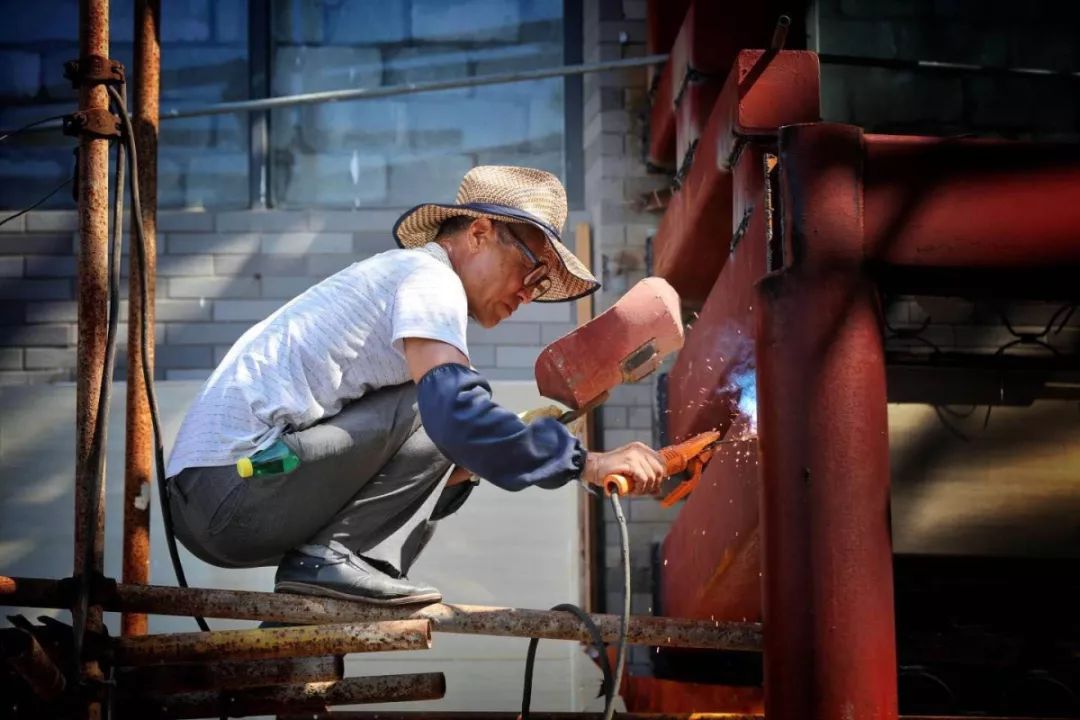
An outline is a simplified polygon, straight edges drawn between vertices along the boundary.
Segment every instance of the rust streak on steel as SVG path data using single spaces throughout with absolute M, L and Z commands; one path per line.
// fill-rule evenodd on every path
M 220 659 L 247 660 L 401 650 L 426 649 L 431 647 L 431 624 L 428 620 L 414 619 L 379 622 L 367 624 L 355 623 L 312 625 L 280 628 L 150 635 L 119 639 L 114 646 L 114 662 L 118 665 L 142 665 L 208 661 Z
M 104 482 L 95 486 L 96 462 L 92 452 L 94 441 L 94 420 L 98 414 L 105 353 L 107 317 L 108 184 L 108 141 L 83 135 L 79 140 L 78 187 L 78 207 L 80 234 L 77 279 L 78 312 L 75 479 L 74 575 L 103 571 L 104 539 Z M 79 52 L 81 59 L 91 55 L 109 56 L 109 0 L 79 0 Z M 104 85 L 82 83 L 79 92 L 80 111 L 107 109 L 110 103 Z M 92 604 L 84 611 L 81 607 L 73 607 L 73 621 L 77 628 L 98 632 L 102 626 L 102 609 Z M 92 679 L 101 679 L 100 665 L 92 661 L 83 666 L 83 672 Z M 101 717 L 101 704 L 89 699 L 85 707 L 85 717 Z M 89 557 L 89 567 L 83 566 Z
M 14 628 L 9 632 L 5 632 L 1 638 L 4 660 L 17 674 L 23 678 L 37 696 L 43 700 L 50 701 L 58 699 L 65 689 L 66 681 L 60 670 L 32 634 L 22 628 Z
M 135 51 L 135 113 L 133 123 L 139 161 L 138 176 L 131 179 L 138 183 L 146 247 L 146 275 L 148 303 L 144 309 L 140 292 L 142 265 L 137 252 L 130 252 L 126 431 L 123 551 L 123 582 L 144 584 L 149 581 L 150 561 L 150 542 L 149 535 L 153 438 L 149 407 L 143 375 L 143 364 L 148 365 L 152 376 L 154 362 L 153 341 L 148 342 L 147 354 L 142 353 L 144 312 L 149 338 L 153 338 L 156 258 L 157 152 L 160 75 L 160 0 L 136 0 L 134 23 Z M 147 615 L 141 613 L 123 613 L 121 626 L 123 636 L 145 635 L 148 631 Z M 131 243 L 139 242 L 132 218 Z
M 430 619 L 436 632 L 589 641 L 588 633 L 571 614 L 562 612 L 494 607 L 435 604 L 419 608 L 378 607 L 336 599 L 276 593 L 118 584 L 99 599 L 109 611 L 133 610 L 154 614 L 261 620 L 290 623 L 367 622 L 395 619 Z M 717 622 L 665 617 L 633 616 L 628 624 L 628 640 L 631 644 L 672 647 L 760 651 L 762 644 L 762 627 L 756 623 Z M 30 607 L 63 607 L 61 589 L 57 581 L 23 578 L 8 578 L 5 592 L 5 580 L 0 578 L 0 605 L 18 605 Z M 598 625 L 606 641 L 615 641 L 618 635 L 619 616 L 595 614 L 590 616 Z
M 246 690 L 233 693 L 205 692 L 147 698 L 136 716 L 142 718 L 158 717 L 171 719 L 217 717 L 227 712 L 230 717 L 265 714 L 303 712 L 307 715 L 325 710 L 327 706 L 440 699 L 445 693 L 445 679 L 442 673 L 425 673 L 349 678 L 342 680 Z
M 163 695 L 214 690 L 233 690 L 246 688 L 340 680 L 344 675 L 343 658 L 339 655 L 318 657 L 286 658 L 240 662 L 193 663 L 121 669 L 118 675 L 118 684 L 122 692 L 140 695 Z

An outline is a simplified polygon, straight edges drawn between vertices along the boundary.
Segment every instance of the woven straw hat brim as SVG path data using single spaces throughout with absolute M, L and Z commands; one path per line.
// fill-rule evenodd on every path
M 419 247 L 433 241 L 442 223 L 453 217 L 459 216 L 484 217 L 508 223 L 529 223 L 541 229 L 561 263 L 561 267 L 553 267 L 549 275 L 552 281 L 552 288 L 535 302 L 563 302 L 578 299 L 599 290 L 600 284 L 575 255 L 562 243 L 561 239 L 550 227 L 515 216 L 477 210 L 464 205 L 427 203 L 415 207 L 404 213 L 395 224 L 393 232 L 397 244 L 403 248 Z

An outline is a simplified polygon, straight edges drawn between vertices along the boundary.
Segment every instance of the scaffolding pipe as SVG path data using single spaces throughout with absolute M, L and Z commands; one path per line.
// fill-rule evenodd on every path
M 556 77 L 630 69 L 664 63 L 669 56 L 662 54 L 595 63 L 564 66 L 517 72 L 510 72 L 420 83 L 410 83 L 387 87 L 355 88 L 325 91 L 223 103 L 187 110 L 170 110 L 163 115 L 162 119 L 184 118 L 241 112 L 255 112 L 318 103 L 384 98 L 401 95 L 528 81 Z
M 429 649 L 431 645 L 431 623 L 427 620 L 397 620 L 366 624 L 352 623 L 317 625 L 278 628 L 150 635 L 118 639 L 113 650 L 113 662 L 120 666 L 137 666 L 174 663 L 205 662 L 222 659 L 237 661 L 402 650 Z
M 103 590 L 99 599 L 105 609 L 112 611 L 138 611 L 152 614 L 262 620 L 300 624 L 313 624 L 333 622 L 371 622 L 394 619 L 430 619 L 436 632 L 566 640 L 588 642 L 590 638 L 585 628 L 570 613 L 538 610 L 476 606 L 435 604 L 422 607 L 380 607 L 337 599 L 279 593 L 117 584 Z M 641 645 L 725 650 L 760 651 L 762 644 L 761 624 L 706 621 L 666 617 L 634 616 L 628 623 L 628 643 Z M 0 605 L 53 608 L 66 607 L 65 590 L 60 581 L 0 576 Z M 590 618 L 599 626 L 605 641 L 612 642 L 618 639 L 619 616 L 594 614 Z
M 108 177 L 108 140 L 82 134 L 79 139 L 78 174 L 79 251 L 77 277 L 78 314 L 76 406 L 74 576 L 89 583 L 90 576 L 103 572 L 104 544 L 104 481 L 98 474 L 100 467 L 94 455 L 96 418 L 99 414 L 106 350 L 107 320 L 107 265 L 109 188 Z M 79 54 L 81 59 L 93 55 L 109 57 L 109 0 L 79 0 Z M 71 605 L 77 644 L 85 631 L 99 631 L 102 627 L 101 607 L 91 604 L 85 607 L 76 599 Z M 83 82 L 79 89 L 79 111 L 108 110 L 109 100 L 105 85 Z M 83 675 L 92 680 L 102 680 L 100 666 L 91 660 L 82 666 Z M 101 704 L 88 699 L 85 709 L 86 717 L 101 717 Z
M 344 675 L 344 660 L 340 655 L 317 657 L 283 658 L 241 662 L 232 661 L 207 663 L 195 663 L 124 668 L 118 672 L 117 680 L 120 690 L 131 695 L 155 696 L 204 691 L 217 691 L 340 680 Z
M 39 643 L 32 633 L 22 628 L 14 628 L 4 633 L 0 641 L 5 662 L 26 682 L 37 697 L 49 703 L 59 698 L 65 689 L 66 681 L 61 671 Z
M 133 708 L 131 717 L 146 718 L 170 718 L 241 717 L 251 715 L 290 713 L 303 713 L 305 717 L 326 710 L 327 706 L 441 699 L 445 693 L 445 679 L 443 673 L 424 673 L 350 678 L 344 680 L 252 689 L 232 693 L 204 692 L 149 698 Z
M 146 267 L 144 271 L 138 252 L 130 252 L 127 364 L 127 377 L 122 575 L 124 583 L 148 583 L 150 570 L 150 540 L 149 535 L 153 436 L 147 392 L 143 372 L 145 363 L 153 373 L 156 255 L 157 152 L 160 75 L 160 0 L 136 0 L 134 22 L 135 52 L 135 114 L 133 121 L 138 157 L 138 176 L 131 179 L 138 183 L 146 248 Z M 148 631 L 147 615 L 143 613 L 123 613 L 121 623 L 122 636 L 145 636 Z M 143 306 L 140 289 L 143 273 L 147 284 L 148 306 Z M 148 335 L 147 354 L 143 353 L 143 314 Z M 133 216 L 130 236 L 132 243 L 139 241 Z

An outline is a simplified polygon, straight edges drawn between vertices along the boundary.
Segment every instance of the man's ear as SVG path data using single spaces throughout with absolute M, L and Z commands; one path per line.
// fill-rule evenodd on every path
M 475 251 L 480 249 L 484 243 L 486 237 L 491 236 L 494 232 L 494 227 L 490 218 L 480 217 L 475 220 L 469 227 L 467 233 L 468 242 L 470 250 Z

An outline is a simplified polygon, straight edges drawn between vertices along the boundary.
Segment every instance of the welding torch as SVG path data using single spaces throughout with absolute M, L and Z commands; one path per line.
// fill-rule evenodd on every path
M 660 501 L 662 506 L 669 507 L 692 492 L 699 480 L 705 464 L 710 460 L 717 446 L 725 443 L 736 442 L 733 440 L 723 441 L 718 431 L 708 431 L 699 434 L 683 442 L 662 448 L 658 452 L 664 467 L 665 478 L 688 471 L 690 476 Z M 630 495 L 635 493 L 635 483 L 631 478 L 620 474 L 612 474 L 604 477 L 602 485 L 606 494 Z

